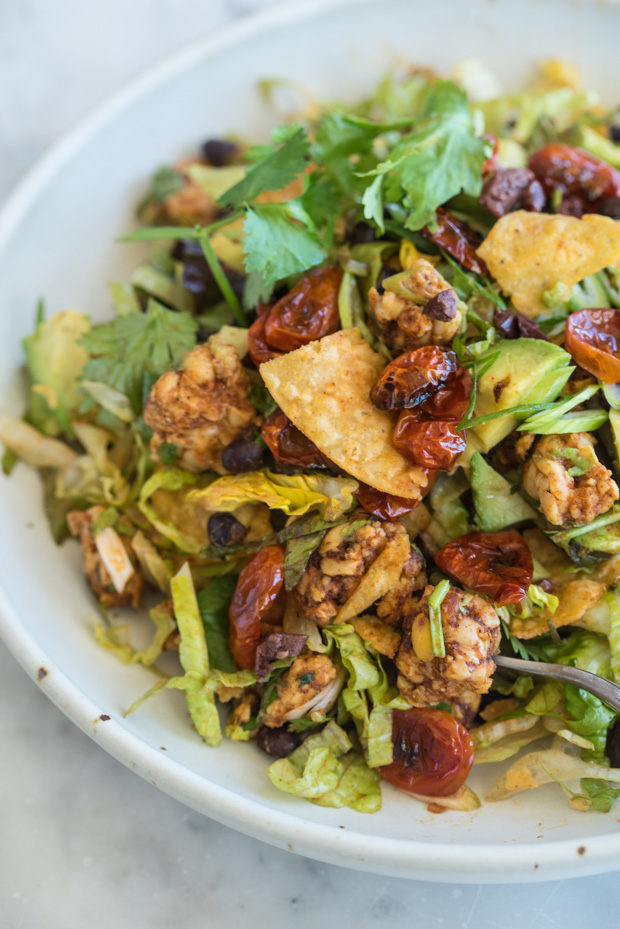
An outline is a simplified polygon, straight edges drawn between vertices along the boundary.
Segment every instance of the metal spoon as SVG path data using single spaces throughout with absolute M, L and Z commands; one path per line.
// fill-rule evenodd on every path
M 569 666 L 544 662 L 525 660 L 496 655 L 493 660 L 498 667 L 512 675 L 524 674 L 558 680 L 573 684 L 595 695 L 616 712 L 620 712 L 620 686 L 595 674 Z

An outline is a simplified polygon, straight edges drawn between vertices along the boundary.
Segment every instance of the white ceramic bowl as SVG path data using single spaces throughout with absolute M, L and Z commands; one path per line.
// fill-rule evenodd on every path
M 582 66 L 587 84 L 612 97 L 618 75 L 617 40 L 620 33 L 620 8 L 610 3 L 588 3 L 583 0 L 443 0 L 431 4 L 408 0 L 327 0 L 309 5 L 290 3 L 228 29 L 171 59 L 128 87 L 61 142 L 27 178 L 4 209 L 0 223 L 0 370 L 2 403 L 18 414 L 23 404 L 19 380 L 20 338 L 31 330 L 36 299 L 44 295 L 50 313 L 72 305 L 102 319 L 111 314 L 105 281 L 125 279 L 136 262 L 136 248 L 114 244 L 115 238 L 132 225 L 132 207 L 153 169 L 193 150 L 200 140 L 239 129 L 248 137 L 263 136 L 271 120 L 256 91 L 256 81 L 266 77 L 295 78 L 320 98 L 354 98 L 367 92 L 390 65 L 407 59 L 446 71 L 462 56 L 482 57 L 508 86 L 519 87 L 542 57 L 561 56 Z M 382 873 L 441 881 L 522 881 L 612 870 L 619 865 L 618 813 L 585 815 L 570 811 L 558 790 L 549 786 L 502 804 L 487 804 L 476 814 L 450 813 L 437 816 L 385 785 L 383 810 L 374 816 L 320 808 L 274 790 L 266 776 L 267 758 L 256 749 L 228 742 L 216 751 L 205 747 L 191 726 L 181 694 L 162 694 L 126 720 L 122 711 L 153 682 L 144 668 L 125 667 L 95 645 L 92 632 L 93 601 L 83 579 L 77 545 L 53 546 L 43 512 L 38 475 L 19 465 L 10 479 L 0 479 L 1 532 L 0 537 L 0 633 L 26 670 L 59 707 L 106 750 L 155 785 L 203 813 L 278 846 L 330 862 Z M 498 771 L 475 771 L 470 783 L 481 792 Z

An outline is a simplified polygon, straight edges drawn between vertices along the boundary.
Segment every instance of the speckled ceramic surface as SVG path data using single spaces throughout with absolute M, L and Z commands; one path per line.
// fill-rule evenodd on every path
M 50 312 L 72 305 L 103 319 L 109 312 L 105 281 L 124 277 L 135 262 L 137 251 L 112 243 L 131 223 L 132 206 L 149 174 L 160 164 L 191 150 L 197 140 L 241 127 L 248 136 L 264 134 L 270 119 L 254 90 L 258 78 L 295 77 L 319 97 L 354 97 L 366 91 L 391 63 L 412 59 L 445 70 L 465 54 L 483 57 L 508 86 L 517 86 L 538 59 L 559 54 L 583 66 L 587 84 L 613 95 L 615 49 L 620 13 L 615 5 L 552 1 L 439 2 L 432 7 L 405 0 L 350 2 L 280 7 L 256 21 L 242 23 L 199 47 L 191 49 L 130 86 L 69 137 L 42 162 L 5 208 L 0 224 L 0 371 L 2 396 L 13 411 L 20 410 L 19 339 L 30 330 L 35 300 L 44 293 Z M 94 606 L 82 579 L 76 546 L 56 550 L 47 533 L 37 476 L 20 467 L 0 488 L 4 530 L 0 539 L 0 579 L 3 586 L 0 627 L 10 648 L 47 695 L 109 752 L 157 786 L 191 806 L 249 834 L 317 858 L 382 873 L 448 881 L 506 881 L 591 873 L 615 868 L 620 850 L 617 815 L 585 816 L 569 811 L 558 791 L 547 788 L 500 805 L 485 805 L 479 813 L 434 816 L 389 788 L 384 789 L 384 811 L 374 816 L 321 809 L 276 792 L 265 777 L 266 759 L 250 748 L 228 743 L 215 752 L 206 748 L 191 728 L 180 694 L 161 696 L 125 721 L 121 713 L 153 680 L 144 669 L 124 667 L 94 645 L 92 633 Z M 481 772 L 475 772 L 473 786 L 485 791 Z

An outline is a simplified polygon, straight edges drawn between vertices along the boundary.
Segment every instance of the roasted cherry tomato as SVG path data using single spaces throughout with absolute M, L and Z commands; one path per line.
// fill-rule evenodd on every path
M 605 383 L 615 383 L 620 381 L 620 310 L 614 308 L 602 309 L 595 308 L 581 310 L 571 314 L 567 320 L 566 333 L 566 347 L 578 365 Z
M 468 270 L 488 276 L 488 269 L 484 261 L 475 252 L 481 243 L 482 239 L 476 232 L 443 208 L 439 208 L 436 212 L 436 217 L 438 228 L 437 232 L 432 232 L 426 227 L 421 231 L 424 236 L 437 245 L 442 247 L 457 261 Z
M 310 271 L 303 275 L 293 289 L 275 304 L 267 316 L 265 324 L 265 334 L 268 345 L 284 352 L 288 352 L 337 331 L 340 326 L 338 303 L 338 295 L 342 277 L 342 270 L 337 267 L 320 267 Z
M 513 529 L 497 532 L 474 532 L 464 535 L 442 548 L 435 556 L 435 562 L 438 568 L 460 583 L 479 593 L 485 594 L 499 605 L 518 603 L 524 598 L 533 576 L 533 562 L 529 548 L 519 533 Z
M 261 436 L 271 451 L 277 463 L 285 467 L 310 469 L 330 467 L 331 463 L 320 451 L 314 443 L 303 434 L 281 410 L 276 410 L 265 420 L 261 428 Z
M 381 776 L 399 789 L 420 795 L 441 797 L 451 795 L 461 787 L 467 778 L 473 763 L 474 753 L 473 742 L 469 731 L 449 713 L 442 710 L 412 707 L 406 710 L 394 710 L 392 714 L 392 738 L 394 745 L 393 763 L 377 768 Z
M 261 621 L 275 601 L 282 588 L 283 582 L 283 565 L 285 550 L 282 545 L 272 545 L 260 550 L 241 571 L 229 610 L 231 652 L 236 663 L 241 669 L 250 670 L 254 668 L 256 653 L 261 633 Z
M 410 409 L 424 402 L 441 386 L 456 369 L 456 357 L 453 351 L 436 346 L 425 346 L 405 353 L 388 364 L 371 393 L 371 398 L 375 406 L 381 410 Z
M 606 162 L 579 148 L 562 143 L 550 143 L 532 153 L 529 160 L 529 167 L 541 183 L 548 197 L 556 190 L 561 191 L 566 201 L 560 208 L 560 212 L 567 212 L 577 216 L 585 212 L 603 212 L 605 201 L 620 196 L 620 172 Z
M 394 520 L 412 511 L 418 505 L 419 501 L 388 494 L 379 491 L 364 483 L 360 483 L 356 495 L 360 504 L 367 513 L 381 520 Z
M 281 355 L 282 353 L 268 344 L 265 333 L 265 324 L 266 318 L 271 308 L 270 304 L 260 303 L 257 308 L 257 318 L 254 323 L 250 326 L 248 333 L 248 348 L 251 359 L 257 367 L 261 364 Z
M 467 411 L 473 385 L 471 376 L 467 370 L 458 364 L 455 371 L 450 375 L 446 383 L 435 393 L 430 396 L 421 406 L 425 414 L 435 420 L 451 423 L 459 423 Z
M 466 431 L 457 431 L 452 423 L 445 421 L 436 421 L 426 416 L 421 408 L 413 410 L 401 410 L 393 435 L 394 445 L 401 454 L 421 468 L 449 471 L 459 455 L 466 449 Z

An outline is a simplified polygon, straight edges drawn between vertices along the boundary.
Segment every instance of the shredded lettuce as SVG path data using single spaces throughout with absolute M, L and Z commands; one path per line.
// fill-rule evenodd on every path
M 198 479 L 196 475 L 179 469 L 169 469 L 156 472 L 142 486 L 138 503 L 139 510 L 163 536 L 173 542 L 180 551 L 187 553 L 198 553 L 202 546 L 198 541 L 171 522 L 162 518 L 150 499 L 156 490 L 162 489 L 176 491 L 194 485 Z
M 620 595 L 617 588 L 606 592 L 605 601 L 609 609 L 610 623 L 610 629 L 608 637 L 610 652 L 610 665 L 614 680 L 620 683 Z
M 274 786 L 281 790 L 312 801 L 318 805 L 338 808 L 349 807 L 359 812 L 372 813 L 381 809 L 381 796 L 379 776 L 368 767 L 362 755 L 354 750 L 348 737 L 335 721 L 331 720 L 320 732 L 310 736 L 288 757 L 276 761 L 268 768 L 268 774 Z
M 190 492 L 187 500 L 198 499 L 208 508 L 219 511 L 230 512 L 245 503 L 264 503 L 271 509 L 278 509 L 291 516 L 300 516 L 316 508 L 323 518 L 331 521 L 340 518 L 351 506 L 358 483 L 354 479 L 300 474 L 290 475 L 278 474 L 267 469 L 258 471 L 221 477 L 205 488 Z
M 98 623 L 95 628 L 95 636 L 99 645 L 115 654 L 123 663 L 128 664 L 140 663 L 148 667 L 153 667 L 154 663 L 161 655 L 167 638 L 176 628 L 175 622 L 169 610 L 161 604 L 149 611 L 149 616 L 155 626 L 155 631 L 151 642 L 146 649 L 139 651 L 132 647 L 129 640 L 129 624 L 108 626 Z M 157 668 L 153 668 L 157 673 L 161 673 Z

